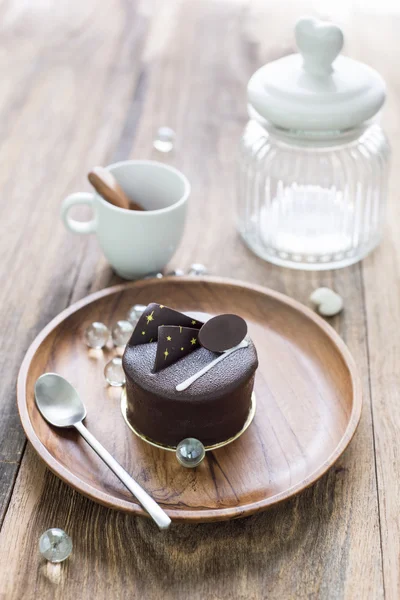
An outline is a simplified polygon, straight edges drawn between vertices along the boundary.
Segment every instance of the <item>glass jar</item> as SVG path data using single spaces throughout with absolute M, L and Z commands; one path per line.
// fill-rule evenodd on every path
M 343 44 L 343 34 L 337 26 L 312 19 L 301 19 L 296 26 L 296 41 L 301 53 L 282 58 L 259 69 L 250 80 L 248 90 L 250 120 L 243 134 L 240 157 L 237 214 L 237 227 L 246 244 L 260 257 L 273 263 L 294 268 L 316 270 L 344 267 L 364 258 L 380 242 L 384 222 L 390 149 L 377 117 L 385 98 L 385 85 L 379 74 L 366 65 L 342 56 L 336 58 Z
M 238 214 L 238 228 L 245 242 L 258 256 L 275 264 L 296 268 L 317 270 L 344 267 L 360 260 L 376 247 L 381 238 L 385 214 L 389 153 L 389 145 L 381 128 L 377 122 L 362 129 L 321 136 L 293 133 L 251 119 L 248 123 L 242 139 L 239 175 Z

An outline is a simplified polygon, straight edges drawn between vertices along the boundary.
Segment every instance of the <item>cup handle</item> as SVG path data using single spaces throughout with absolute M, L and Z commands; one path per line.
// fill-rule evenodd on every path
M 79 192 L 70 195 L 64 199 L 61 209 L 61 216 L 66 228 L 74 233 L 81 234 L 88 234 L 96 231 L 96 218 L 85 222 L 78 221 L 69 217 L 68 214 L 71 207 L 75 205 L 84 204 L 93 206 L 94 199 L 94 195 L 90 193 Z

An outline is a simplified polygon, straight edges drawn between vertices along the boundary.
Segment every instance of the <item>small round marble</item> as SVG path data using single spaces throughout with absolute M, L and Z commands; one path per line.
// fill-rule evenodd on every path
M 86 343 L 90 348 L 99 349 L 103 348 L 107 343 L 110 337 L 110 332 L 108 328 L 104 323 L 98 322 L 94 322 L 86 328 L 84 335 Z
M 176 456 L 178 461 L 183 467 L 188 468 L 194 468 L 198 466 L 203 460 L 205 456 L 205 450 L 204 446 L 200 441 L 195 438 L 186 438 L 179 443 L 176 449 Z
M 185 274 L 185 272 L 181 269 L 175 269 L 167 273 L 167 276 L 184 276 Z
M 132 334 L 134 328 L 132 324 L 129 320 L 119 320 L 114 326 L 112 330 L 112 339 L 115 346 L 120 347 L 125 346 L 129 340 Z
M 51 528 L 44 532 L 40 538 L 39 543 L 39 550 L 42 556 L 52 563 L 58 563 L 63 561 L 68 558 L 72 551 L 72 542 L 70 537 L 62 529 L 56 528 Z
M 119 357 L 115 357 L 106 364 L 104 371 L 104 375 L 106 380 L 111 386 L 116 387 L 122 387 L 125 383 L 125 374 L 123 370 L 122 363 L 122 359 Z
M 147 306 L 139 304 L 134 304 L 128 311 L 126 318 L 131 324 L 135 325 L 138 320 L 147 307 Z
M 152 272 L 145 276 L 144 279 L 150 279 L 155 278 L 159 279 L 163 278 L 163 273 L 161 272 Z
M 204 275 L 208 273 L 208 269 L 203 264 L 197 263 L 195 263 L 190 266 L 190 268 L 188 272 L 189 275 L 198 276 Z
M 153 144 L 154 148 L 160 152 L 164 153 L 168 153 L 173 149 L 175 140 L 175 131 L 169 127 L 163 126 L 158 129 L 156 133 L 155 139 L 153 140 Z

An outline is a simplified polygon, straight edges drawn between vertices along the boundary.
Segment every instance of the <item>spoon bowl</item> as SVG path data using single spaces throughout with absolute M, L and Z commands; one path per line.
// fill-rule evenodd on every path
M 59 375 L 54 373 L 46 373 L 38 378 L 35 385 L 35 398 L 37 407 L 44 418 L 51 424 L 58 427 L 72 427 L 76 423 L 82 421 L 86 416 L 86 409 L 76 390 L 66 379 Z

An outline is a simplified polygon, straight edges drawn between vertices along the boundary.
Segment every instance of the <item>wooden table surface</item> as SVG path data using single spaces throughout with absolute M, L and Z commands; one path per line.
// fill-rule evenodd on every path
M 2 335 L 0 409 L 0 599 L 209 599 L 270 599 L 303 598 L 398 599 L 400 595 L 400 460 L 399 311 L 400 209 L 398 198 L 400 95 L 400 9 L 395 1 L 297 0 L 173 0 L 154 2 L 147 0 L 57 0 L 3 1 L 0 5 L 0 54 L 1 78 L 0 111 L 1 317 Z M 45 324 L 70 303 L 94 291 L 119 281 L 103 258 L 93 236 L 77 237 L 65 231 L 59 217 L 60 201 L 70 192 L 90 189 L 85 177 L 90 167 L 130 157 L 160 159 L 183 170 L 191 181 L 193 190 L 185 237 L 170 266 L 186 268 L 193 262 L 204 262 L 212 273 L 267 285 L 306 303 L 311 290 L 320 285 L 333 286 L 345 299 L 345 312 L 331 321 L 351 349 L 362 375 L 365 398 L 361 422 L 355 438 L 343 457 L 315 486 L 293 500 L 257 516 L 222 524 L 177 525 L 168 533 L 157 532 L 150 521 L 105 509 L 80 496 L 51 474 L 27 444 L 17 415 L 15 387 L 18 369 L 29 344 Z M 379 69 L 389 85 L 383 122 L 393 147 L 388 220 L 383 245 L 359 265 L 334 272 L 310 273 L 275 268 L 252 255 L 239 240 L 231 220 L 235 196 L 236 149 L 246 118 L 245 83 L 258 66 L 294 50 L 293 26 L 297 16 L 313 14 L 339 22 L 345 30 L 346 53 Z M 55 567 L 43 561 L 37 551 L 40 534 L 53 525 L 67 530 L 75 547 L 69 561 Z M 162 156 L 152 148 L 153 133 L 161 124 L 172 127 L 177 133 L 176 152 Z

